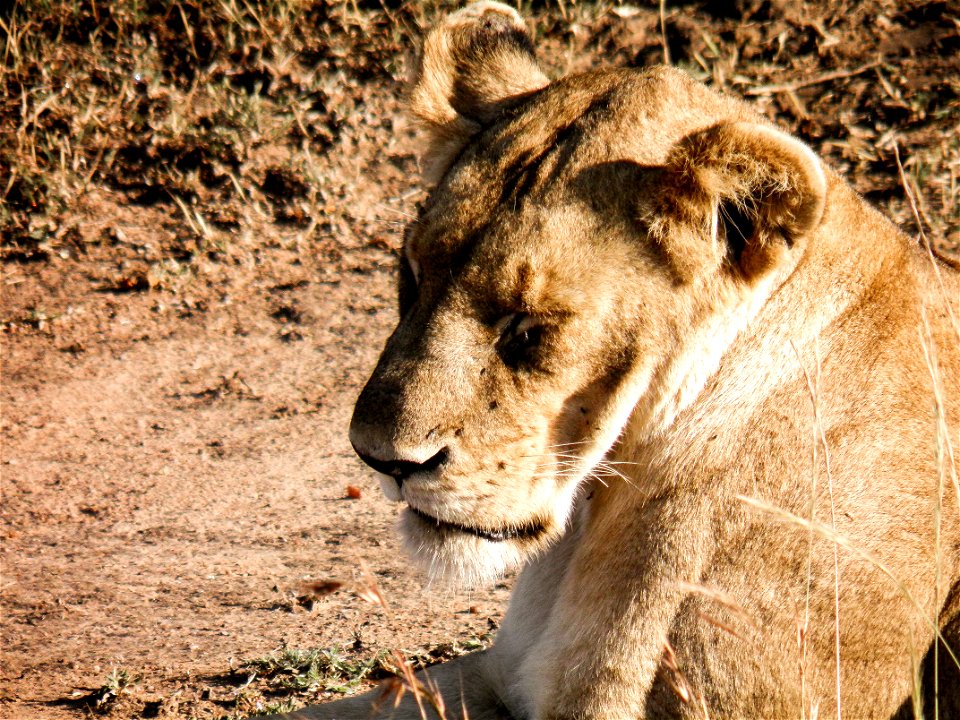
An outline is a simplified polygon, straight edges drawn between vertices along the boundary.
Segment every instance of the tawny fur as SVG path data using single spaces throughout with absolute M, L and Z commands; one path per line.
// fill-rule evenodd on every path
M 939 717 L 960 717 L 960 672 L 943 642 L 933 656 L 937 633 L 960 655 L 960 496 L 954 459 L 960 425 L 960 272 L 925 251 L 867 205 L 802 143 L 778 130 L 739 100 L 719 95 L 674 69 L 600 70 L 547 83 L 514 10 L 484 2 L 453 15 L 428 36 L 410 101 L 426 130 L 425 162 L 438 182 L 405 242 L 401 272 L 401 319 L 356 407 L 350 439 L 369 458 L 427 464 L 387 490 L 410 505 L 402 528 L 412 556 L 437 576 L 481 582 L 515 565 L 524 567 L 493 648 L 429 670 L 454 718 L 464 705 L 471 719 L 675 718 L 912 717 L 915 685 L 928 718 L 939 687 Z M 299 718 L 368 718 L 374 694 L 294 713 Z M 420 717 L 409 697 L 394 716 Z M 499 542 L 481 535 L 515 532 Z

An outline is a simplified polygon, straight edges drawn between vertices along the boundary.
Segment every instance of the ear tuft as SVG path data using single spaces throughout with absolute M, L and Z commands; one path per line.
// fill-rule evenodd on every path
M 685 137 L 670 153 L 662 177 L 665 182 L 658 207 L 652 213 L 658 220 L 659 235 L 675 259 L 680 277 L 688 279 L 707 267 L 725 266 L 747 281 L 754 279 L 787 259 L 793 247 L 817 227 L 825 210 L 826 178 L 820 161 L 808 147 L 790 135 L 764 125 L 742 122 L 723 122 Z M 710 240 L 710 251 L 706 250 L 703 239 Z
M 537 62 L 533 50 L 533 44 L 522 19 L 514 9 L 501 3 L 485 1 L 475 3 L 449 16 L 426 36 L 409 98 L 411 112 L 422 122 L 427 134 L 424 164 L 428 181 L 434 181 L 445 172 L 455 156 L 472 136 L 524 96 L 547 85 L 549 81 Z

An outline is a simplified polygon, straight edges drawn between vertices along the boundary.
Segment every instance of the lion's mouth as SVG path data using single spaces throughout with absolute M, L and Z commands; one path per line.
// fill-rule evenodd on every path
M 441 520 L 408 505 L 411 512 L 423 522 L 440 530 L 468 534 L 492 542 L 502 542 L 510 540 L 520 540 L 535 539 L 546 531 L 542 524 L 533 522 L 526 525 L 492 530 L 490 529 L 473 527 Z

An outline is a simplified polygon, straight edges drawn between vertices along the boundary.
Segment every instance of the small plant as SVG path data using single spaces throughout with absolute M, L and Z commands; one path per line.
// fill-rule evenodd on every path
M 387 651 L 382 651 L 369 658 L 354 658 L 349 656 L 338 646 L 325 649 L 306 650 L 300 649 L 285 649 L 264 657 L 246 661 L 240 668 L 252 672 L 267 680 L 272 689 L 297 692 L 314 692 L 318 691 L 348 693 L 372 674 L 386 670 L 384 662 L 388 656 Z
M 115 702 L 132 687 L 138 684 L 141 680 L 140 676 L 131 676 L 126 669 L 114 668 L 107 677 L 103 685 L 86 698 L 88 705 L 98 711 L 104 711 Z
M 291 712 L 299 708 L 302 704 L 294 698 L 290 698 L 271 700 L 264 698 L 262 694 L 255 690 L 249 690 L 244 688 L 236 698 L 236 711 L 227 716 L 222 716 L 219 720 L 245 720 L 251 715 L 268 715 Z

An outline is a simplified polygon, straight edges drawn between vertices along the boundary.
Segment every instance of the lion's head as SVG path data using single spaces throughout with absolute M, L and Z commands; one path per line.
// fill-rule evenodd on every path
M 670 68 L 599 71 L 549 82 L 534 58 L 530 39 L 519 16 L 506 6 L 484 1 L 451 16 L 426 39 L 410 102 L 426 133 L 424 160 L 435 186 L 405 238 L 399 271 L 400 320 L 356 406 L 349 436 L 360 457 L 382 474 L 385 494 L 407 504 L 402 525 L 409 550 L 434 573 L 472 582 L 495 575 L 543 548 L 562 533 L 581 487 L 616 443 L 641 443 L 663 429 L 702 390 L 730 342 L 794 267 L 823 211 L 827 180 L 819 162 L 805 146 L 761 120 L 739 101 L 720 96 Z

